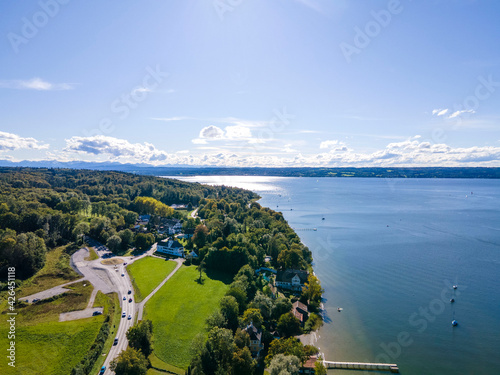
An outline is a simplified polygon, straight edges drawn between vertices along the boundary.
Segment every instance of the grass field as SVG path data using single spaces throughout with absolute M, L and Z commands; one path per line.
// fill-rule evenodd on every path
M 65 247 L 59 247 L 48 252 L 46 259 L 45 266 L 32 277 L 24 281 L 17 291 L 17 297 L 26 296 L 42 291 L 67 282 L 75 280 L 81 277 L 69 266 L 69 255 L 64 252 Z
M 89 251 L 89 255 L 85 258 L 86 261 L 90 261 L 98 259 L 99 257 L 96 252 L 94 248 L 92 247 L 88 247 Z
M 218 302 L 228 289 L 228 285 L 218 280 L 210 279 L 205 276 L 202 284 L 197 282 L 199 274 L 194 266 L 182 266 L 172 277 L 148 302 L 145 307 L 145 318 L 153 321 L 154 345 L 154 354 L 161 360 L 171 365 L 181 368 L 186 369 L 190 362 L 190 350 L 192 339 L 199 333 L 205 333 L 205 319 L 218 308 Z
M 177 264 L 177 263 L 154 257 L 147 256 L 134 262 L 126 267 L 131 277 L 135 292 L 135 296 L 136 302 L 140 302 L 156 287 L 157 287 L 164 278 L 173 271 Z
M 66 375 L 70 373 L 72 368 L 82 359 L 94 341 L 104 319 L 103 315 L 90 318 L 66 322 L 58 322 L 59 313 L 85 308 L 93 288 L 91 284 L 86 281 L 77 283 L 72 285 L 72 290 L 66 295 L 49 302 L 40 302 L 35 304 L 17 307 L 16 326 L 16 366 L 13 372 L 5 360 L 0 362 L 0 374 L 30 375 L 43 374 Z M 1 335 L 0 342 L 1 347 L 7 348 L 7 335 Z M 6 304 L 2 304 L 2 311 L 6 308 Z

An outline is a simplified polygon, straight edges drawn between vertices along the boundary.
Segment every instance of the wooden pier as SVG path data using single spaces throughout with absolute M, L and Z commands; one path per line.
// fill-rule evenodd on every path
M 393 373 L 399 373 L 399 369 L 397 365 L 398 364 L 376 363 L 348 362 L 339 362 L 323 361 L 324 366 L 328 369 L 345 369 L 362 370 L 383 371 L 387 371 Z
M 317 231 L 317 228 L 291 228 L 295 230 L 293 231 Z

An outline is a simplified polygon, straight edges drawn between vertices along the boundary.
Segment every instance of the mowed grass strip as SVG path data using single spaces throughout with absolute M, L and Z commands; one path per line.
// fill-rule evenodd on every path
M 102 324 L 104 318 L 101 316 L 74 321 L 40 324 L 35 326 L 18 326 L 16 334 L 16 374 L 29 375 L 48 374 L 59 375 L 66 375 L 71 373 L 71 369 L 80 362 L 93 343 Z M 12 373 L 3 366 L 7 362 L 3 360 L 0 366 L 0 373 L 5 374 Z
M 167 276 L 173 271 L 177 264 L 176 262 L 170 261 L 163 260 L 165 259 L 148 256 L 138 260 L 127 266 L 127 271 L 128 271 L 135 289 L 136 302 L 140 302 L 150 294 L 163 280 Z
M 191 360 L 190 349 L 193 338 L 200 332 L 206 335 L 205 324 L 206 318 L 218 308 L 220 300 L 228 289 L 228 286 L 221 281 L 209 279 L 205 274 L 202 285 L 197 282 L 199 274 L 195 266 L 182 266 L 162 288 L 149 300 L 145 307 L 145 314 L 144 319 L 150 319 L 153 323 L 154 345 L 154 354 L 161 360 L 174 366 L 186 369 Z
M 87 281 L 72 284 L 68 293 L 52 301 L 41 301 L 32 305 L 20 304 L 16 306 L 16 335 L 15 339 L 16 347 L 16 366 L 14 370 L 8 366 L 7 361 L 0 361 L 0 374 L 36 375 L 41 374 L 67 375 L 75 365 L 79 363 L 93 343 L 104 320 L 104 315 L 67 322 L 58 322 L 59 313 L 85 308 L 94 286 Z M 10 341 L 6 334 L 0 336 L 0 346 L 7 349 Z M 2 304 L 2 316 L 7 317 L 5 309 L 6 305 Z

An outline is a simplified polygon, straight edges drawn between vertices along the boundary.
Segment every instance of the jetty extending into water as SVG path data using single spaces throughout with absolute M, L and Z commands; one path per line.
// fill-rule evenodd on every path
M 328 369 L 344 369 L 363 370 L 384 371 L 388 371 L 392 373 L 399 373 L 399 369 L 397 365 L 398 364 L 376 363 L 348 362 L 339 362 L 323 361 L 324 366 Z

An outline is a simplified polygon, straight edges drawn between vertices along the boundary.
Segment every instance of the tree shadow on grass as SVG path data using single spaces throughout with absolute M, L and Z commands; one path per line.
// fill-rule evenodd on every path
M 207 269 L 206 272 L 206 276 L 210 279 L 220 281 L 227 285 L 231 284 L 233 280 L 234 276 L 233 274 L 229 273 L 227 273 L 215 270 Z

